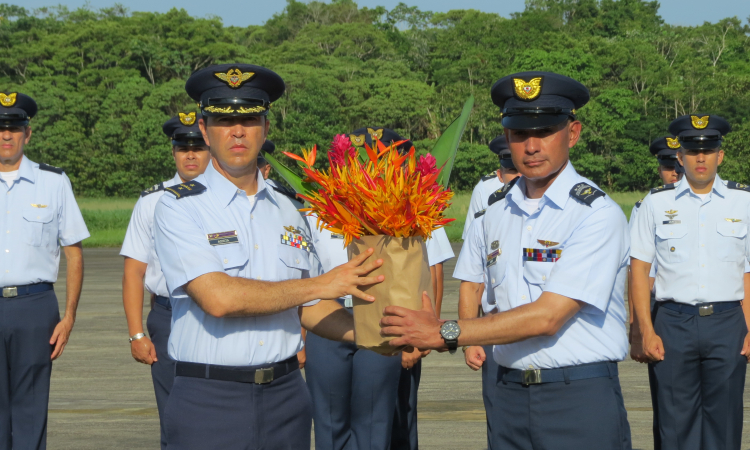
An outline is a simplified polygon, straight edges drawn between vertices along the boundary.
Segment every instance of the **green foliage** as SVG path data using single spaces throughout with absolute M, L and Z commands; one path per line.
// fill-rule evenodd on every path
M 576 78 L 591 88 L 592 100 L 578 114 L 584 125 L 581 139 L 570 155 L 578 171 L 610 191 L 642 191 L 657 184 L 656 163 L 646 149 L 651 141 L 666 134 L 666 125 L 678 115 L 697 112 L 723 115 L 736 129 L 725 141 L 726 160 L 721 169 L 722 177 L 750 181 L 750 164 L 745 143 L 750 136 L 750 26 L 735 16 L 694 27 L 667 26 L 658 14 L 658 2 L 638 0 L 527 0 L 525 10 L 508 18 L 474 10 L 456 10 L 437 14 L 401 3 L 393 9 L 359 7 L 353 0 L 311 1 L 288 0 L 285 9 L 261 26 L 225 27 L 217 17 L 193 18 L 180 8 L 163 13 L 129 12 L 122 4 L 96 11 L 86 7 L 72 11 L 62 6 L 33 9 L 0 3 L 0 92 L 22 91 L 37 99 L 41 109 L 32 123 L 34 134 L 26 151 L 30 158 L 65 168 L 77 193 L 92 196 L 134 196 L 145 187 L 172 176 L 174 170 L 169 141 L 161 132 L 162 123 L 180 110 L 195 111 L 195 105 L 184 92 L 184 82 L 191 72 L 211 64 L 240 61 L 269 66 L 285 78 L 288 92 L 271 109 L 271 138 L 278 145 L 277 159 L 297 172 L 298 166 L 280 153 L 318 144 L 321 163 L 332 136 L 364 126 L 387 126 L 412 139 L 424 153 L 459 114 L 466 98 L 473 94 L 475 101 L 453 168 L 450 185 L 457 190 L 471 190 L 479 177 L 497 168 L 497 160 L 485 146 L 502 131 L 498 108 L 490 102 L 490 87 L 500 77 L 521 70 L 553 70 Z

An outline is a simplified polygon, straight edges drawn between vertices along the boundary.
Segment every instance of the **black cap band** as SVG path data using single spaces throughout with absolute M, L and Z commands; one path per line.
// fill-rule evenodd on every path
M 267 115 L 270 107 L 270 102 L 262 99 L 248 98 L 208 98 L 205 103 L 201 103 L 201 112 L 206 116 L 246 115 L 263 116 Z
M 711 150 L 720 148 L 722 140 L 721 135 L 697 135 L 695 136 L 680 136 L 679 139 L 682 147 L 688 150 Z
M 205 142 L 201 133 L 197 132 L 186 133 L 174 134 L 172 137 L 172 144 L 174 147 L 185 146 L 206 146 Z

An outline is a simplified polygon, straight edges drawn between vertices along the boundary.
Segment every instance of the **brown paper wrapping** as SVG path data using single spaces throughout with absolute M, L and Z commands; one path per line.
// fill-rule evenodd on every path
M 353 308 L 356 339 L 356 345 L 360 348 L 371 350 L 381 354 L 391 354 L 395 349 L 388 344 L 392 337 L 381 337 L 379 323 L 385 307 L 391 305 L 417 310 L 422 308 L 422 291 L 432 291 L 430 271 L 424 240 L 420 237 L 402 238 L 380 235 L 375 235 L 353 240 L 347 248 L 347 252 L 350 259 L 364 252 L 369 248 L 374 248 L 374 253 L 367 261 L 383 259 L 383 266 L 370 273 L 370 276 L 384 275 L 385 279 L 382 283 L 361 288 L 362 291 L 374 296 L 376 300 L 372 303 L 353 297 Z

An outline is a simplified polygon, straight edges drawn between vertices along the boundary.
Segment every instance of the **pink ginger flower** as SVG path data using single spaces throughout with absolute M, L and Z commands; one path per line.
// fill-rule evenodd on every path
M 420 156 L 419 160 L 417 164 L 417 171 L 421 173 L 422 177 L 424 177 L 438 172 L 438 168 L 436 166 L 436 158 L 428 153 L 428 154 Z
M 335 136 L 330 146 L 328 154 L 332 165 L 339 166 L 345 165 L 347 161 L 347 156 L 356 157 L 356 150 L 352 145 L 350 140 L 345 134 L 340 134 Z

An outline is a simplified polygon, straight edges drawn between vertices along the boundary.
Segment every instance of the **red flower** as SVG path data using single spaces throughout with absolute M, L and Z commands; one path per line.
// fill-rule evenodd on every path
M 329 157 L 332 165 L 339 166 L 345 165 L 347 160 L 347 156 L 356 157 L 356 151 L 352 145 L 350 140 L 345 134 L 341 134 L 335 136 L 329 150 Z
M 423 177 L 434 174 L 438 172 L 438 168 L 436 166 L 436 158 L 429 153 L 420 157 L 417 166 L 417 171 L 419 171 Z

